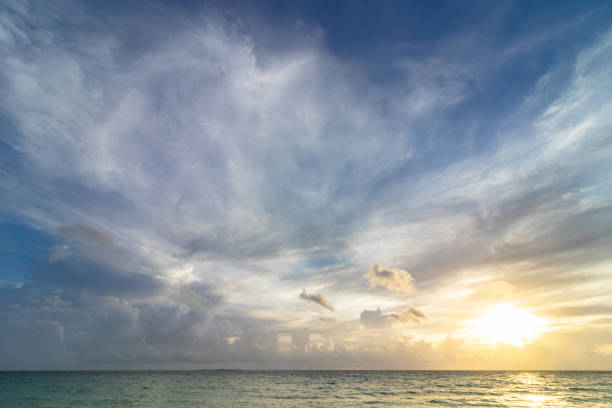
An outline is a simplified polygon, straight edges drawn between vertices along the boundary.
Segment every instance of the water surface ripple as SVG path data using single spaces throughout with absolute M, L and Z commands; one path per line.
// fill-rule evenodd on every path
M 612 407 L 612 372 L 568 372 L 541 371 L 533 372 L 502 371 L 253 371 L 107 371 L 103 372 L 0 372 L 0 407 L 177 407 L 360 407 L 365 406 L 382 407 Z

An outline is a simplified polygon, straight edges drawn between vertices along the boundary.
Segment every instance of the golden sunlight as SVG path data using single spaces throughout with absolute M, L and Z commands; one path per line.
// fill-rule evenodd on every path
M 548 319 L 536 316 L 525 310 L 515 308 L 511 303 L 501 303 L 492 308 L 480 317 L 472 320 L 471 331 L 474 337 L 482 339 L 492 343 L 505 343 L 520 347 L 532 342 L 545 330 Z

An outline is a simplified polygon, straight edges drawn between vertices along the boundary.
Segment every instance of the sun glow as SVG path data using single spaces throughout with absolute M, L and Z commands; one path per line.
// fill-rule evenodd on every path
M 474 337 L 486 340 L 492 343 L 503 343 L 521 347 L 535 340 L 545 329 L 548 319 L 536 316 L 525 310 L 515 308 L 511 303 L 500 303 L 480 317 L 472 320 L 472 332 Z

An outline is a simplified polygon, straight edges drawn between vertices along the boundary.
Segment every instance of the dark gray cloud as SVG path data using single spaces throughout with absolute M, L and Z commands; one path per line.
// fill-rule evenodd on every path
M 32 266 L 27 276 L 28 279 L 40 285 L 59 288 L 83 290 L 100 295 L 141 295 L 146 296 L 155 294 L 163 288 L 163 283 L 157 278 L 148 274 L 128 269 L 119 268 L 114 265 L 79 257 L 70 258 L 50 263 L 38 263 Z
M 308 294 L 305 289 L 303 289 L 299 297 L 299 298 L 309 302 L 312 302 L 317 304 L 331 311 L 334 311 L 334 309 L 324 296 L 325 295 L 319 294 Z
M 112 295 L 121 296 L 135 296 L 144 297 L 157 294 L 163 290 L 166 284 L 160 280 L 155 271 L 156 266 L 151 262 L 119 245 L 115 245 L 107 234 L 93 227 L 82 224 L 76 224 L 72 226 L 59 229 L 62 237 L 70 239 L 82 238 L 86 240 L 76 244 L 70 244 L 55 249 L 50 259 L 40 259 L 31 265 L 26 276 L 29 282 L 41 287 L 54 288 L 79 292 L 83 291 L 102 296 Z
M 107 364 L 161 364 L 265 361 L 276 357 L 278 345 L 277 335 L 262 323 L 251 320 L 231 321 L 214 317 L 223 305 L 223 299 L 208 287 L 195 283 L 184 286 L 180 293 L 190 292 L 190 297 L 172 300 L 151 298 L 144 300 L 129 300 L 119 297 L 85 291 L 78 292 L 72 288 L 54 288 L 31 281 L 21 287 L 9 286 L 0 290 L 0 333 L 2 348 L 0 358 L 2 368 L 41 367 L 71 368 Z M 230 343 L 229 338 L 238 339 Z

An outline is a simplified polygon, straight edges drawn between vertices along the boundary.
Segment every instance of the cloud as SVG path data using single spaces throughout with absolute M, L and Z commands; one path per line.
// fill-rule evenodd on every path
M 392 326 L 392 321 L 391 316 L 383 314 L 380 308 L 376 310 L 363 310 L 360 315 L 360 321 L 366 329 L 379 329 L 388 328 Z
M 375 259 L 383 265 L 400 265 L 406 270 L 373 265 L 365 276 L 370 286 L 405 294 L 419 288 L 412 296 L 437 321 L 417 334 L 438 337 L 458 327 L 475 305 L 499 297 L 521 297 L 530 304 L 544 304 L 560 318 L 610 318 L 610 310 L 584 304 L 586 297 L 610 303 L 608 271 L 612 241 L 612 207 L 609 202 L 611 33 L 573 36 L 556 27 L 552 42 L 529 30 L 516 37 L 484 41 L 472 31 L 449 33 L 443 41 L 396 47 L 383 58 L 349 58 L 304 26 L 300 35 L 250 17 L 227 19 L 214 10 L 196 11 L 186 19 L 171 5 L 156 5 L 153 13 L 131 8 L 118 20 L 102 8 L 66 3 L 18 3 L 0 6 L 0 107 L 0 211 L 4 217 L 52 235 L 58 244 L 27 253 L 27 275 L 18 286 L 6 286 L 0 292 L 0 360 L 17 368 L 22 364 L 56 366 L 132 362 L 169 364 L 190 362 L 283 366 L 278 337 L 303 323 L 303 310 L 294 310 L 295 287 L 318 285 L 340 305 L 334 324 L 312 321 L 309 353 L 298 357 L 313 367 L 328 361 L 336 367 L 442 367 L 452 353 L 474 365 L 453 340 L 441 346 L 420 339 L 404 340 L 392 325 L 426 318 L 416 309 L 403 310 L 397 298 L 382 290 L 366 290 L 362 275 Z M 360 325 L 392 330 L 394 350 L 359 330 Z M 303 292 L 299 298 L 333 310 L 325 296 Z M 282 39 L 282 47 L 270 47 L 263 37 Z M 517 68 L 512 89 L 498 97 Z M 334 344 L 325 353 L 317 344 Z
M 412 292 L 414 289 L 414 279 L 409 272 L 398 268 L 386 269 L 378 264 L 374 264 L 364 276 L 369 282 L 371 288 L 380 286 L 392 291 L 408 293 Z
M 156 261 L 114 242 L 104 233 L 94 228 L 80 224 L 72 227 L 60 228 L 60 237 L 72 240 L 83 240 L 70 245 L 53 246 L 51 256 L 47 258 L 40 258 L 32 262 L 26 274 L 27 284 L 49 289 L 77 293 L 84 292 L 101 296 L 125 296 L 146 297 L 159 294 L 165 290 L 166 284 L 159 278 L 161 266 Z
M 321 294 L 307 294 L 306 290 L 304 288 L 299 297 L 299 298 L 309 302 L 312 302 L 317 304 L 331 311 L 334 311 L 334 309 L 324 296 Z
M 58 260 L 62 260 L 67 258 L 71 255 L 70 249 L 71 249 L 68 245 L 64 245 L 60 246 L 56 245 L 51 248 L 52 254 L 48 257 L 49 262 L 54 262 Z
M 511 299 L 517 296 L 517 287 L 508 281 L 500 280 L 490 280 L 474 285 L 474 291 L 469 298 L 470 301 L 474 301 L 499 302 L 503 300 Z
M 309 347 L 310 343 L 310 331 L 306 328 L 299 328 L 301 329 L 296 329 L 292 331 L 291 336 L 291 343 L 295 350 L 299 352 L 308 352 Z
M 145 273 L 115 266 L 115 265 L 76 256 L 66 259 L 58 259 L 51 263 L 39 263 L 32 266 L 27 278 L 41 285 L 67 289 L 73 288 L 93 292 L 101 295 L 122 294 L 138 294 L 149 295 L 161 291 L 162 283 L 155 277 Z
M 422 320 L 427 319 L 426 315 L 418 309 L 410 307 L 403 312 L 399 313 L 392 313 L 388 315 L 402 323 L 420 323 Z
M 135 290 L 108 290 L 108 284 L 102 288 L 91 288 L 89 283 L 77 287 L 79 280 L 70 285 L 55 285 L 35 280 L 18 287 L 8 286 L 0 290 L 0 335 L 2 347 L 0 358 L 3 368 L 15 367 L 93 367 L 97 364 L 190 364 L 275 359 L 278 343 L 275 331 L 252 319 L 242 319 L 235 316 L 225 317 L 221 312 L 224 306 L 224 299 L 210 287 L 197 283 L 183 285 L 175 291 L 163 290 L 151 294 L 146 287 Z M 231 337 L 238 339 L 231 344 L 226 340 Z
M 410 307 L 400 313 L 383 313 L 380 308 L 373 310 L 363 310 L 360 315 L 360 321 L 366 329 L 379 329 L 391 327 L 394 321 L 402 323 L 418 323 L 427 318 L 424 313 L 417 309 L 412 307 Z
M 70 226 L 65 227 L 61 227 L 57 230 L 61 236 L 70 239 L 84 239 L 103 245 L 109 245 L 112 241 L 111 237 L 103 230 L 94 226 L 77 222 Z

